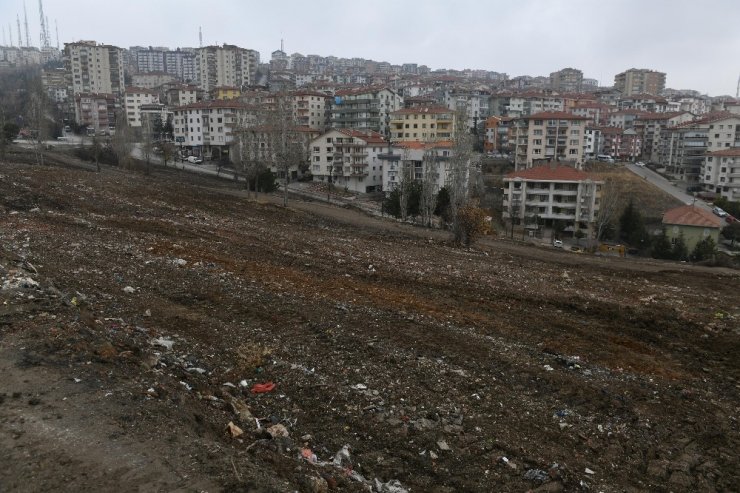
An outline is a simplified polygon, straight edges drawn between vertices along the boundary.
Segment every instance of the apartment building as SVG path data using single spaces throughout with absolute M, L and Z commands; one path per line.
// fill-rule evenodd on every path
M 197 86 L 177 84 L 165 87 L 167 88 L 162 90 L 166 104 L 172 107 L 182 106 L 192 104 L 198 101 L 198 90 Z
M 163 72 L 151 72 L 147 73 L 132 74 L 131 78 L 132 86 L 149 89 L 153 89 L 162 85 L 174 82 L 176 79 L 173 75 Z
M 110 94 L 77 93 L 74 97 L 74 102 L 75 120 L 79 125 L 90 129 L 94 129 L 96 133 L 110 134 L 115 128 L 115 114 L 117 106 L 117 96 Z
M 564 111 L 564 102 L 563 97 L 557 95 L 547 94 L 539 92 L 524 92 L 511 94 L 503 97 L 507 102 L 503 102 L 503 108 L 501 108 L 502 102 L 498 100 L 503 96 L 498 95 L 490 101 L 491 105 L 495 104 L 502 112 L 498 114 L 514 117 L 522 117 L 546 111 L 556 112 L 560 112 Z M 494 99 L 498 101 L 494 103 Z
M 527 228 L 537 229 L 541 223 L 551 227 L 556 220 L 564 224 L 566 233 L 578 230 L 591 230 L 598 213 L 601 191 L 604 182 L 593 175 L 568 166 L 550 164 L 512 172 L 504 177 L 503 216 Z
M 453 141 L 424 142 L 413 141 L 393 143 L 389 151 L 379 156 L 382 163 L 383 183 L 383 192 L 390 192 L 396 189 L 405 180 L 410 180 L 418 182 L 422 182 L 429 172 L 434 182 L 434 189 L 437 193 L 441 188 L 449 186 L 451 178 L 449 162 L 453 154 Z M 469 166 L 465 169 L 466 180 L 469 175 Z
M 641 155 L 642 159 L 651 162 L 658 162 L 659 158 L 658 154 L 661 132 L 663 128 L 672 127 L 693 120 L 694 116 L 688 112 L 678 111 L 680 112 L 649 113 L 645 113 L 638 116 L 633 122 L 633 126 L 637 133 L 642 136 L 642 148 Z
M 326 183 L 331 183 L 335 186 L 356 192 L 365 193 L 381 191 L 383 184 L 383 174 L 382 163 L 379 156 L 388 150 L 388 143 L 381 133 L 370 130 L 362 130 L 347 128 L 341 128 L 330 130 L 311 142 L 311 171 L 314 181 Z
M 259 55 L 257 51 L 226 44 L 222 46 L 209 46 L 197 49 L 195 61 L 197 84 L 203 91 L 208 92 L 215 87 L 222 86 L 236 86 L 241 88 L 252 84 L 255 79 L 259 61 Z
M 310 143 L 320 136 L 321 132 L 304 126 L 257 125 L 235 130 L 235 146 L 240 146 L 239 151 L 244 159 L 258 161 L 266 165 L 278 180 L 285 181 L 286 173 L 291 181 L 298 180 L 310 167 Z M 285 152 L 292 156 L 290 160 L 282 160 L 280 150 L 283 143 L 286 145 Z M 242 137 L 236 143 L 236 136 Z M 287 170 L 285 164 L 289 164 Z
M 561 70 L 550 74 L 550 86 L 553 90 L 561 92 L 578 93 L 582 92 L 583 72 L 580 70 L 572 68 L 565 68 Z
M 240 97 L 242 93 L 241 88 L 234 86 L 218 86 L 211 89 L 209 93 L 211 100 L 217 100 L 236 99 Z
M 82 41 L 71 43 L 66 43 L 64 50 L 64 61 L 68 76 L 72 94 L 81 94 L 102 93 L 122 96 L 124 91 L 123 49 L 115 46 L 98 44 L 94 41 Z
M 390 128 L 391 141 L 396 142 L 418 141 L 427 142 L 439 140 L 449 140 L 454 139 L 456 119 L 456 113 L 448 108 L 440 106 L 419 106 L 417 107 L 405 108 L 391 113 Z
M 178 48 L 174 50 L 164 47 L 143 47 L 138 46 L 129 48 L 131 72 L 135 74 L 141 74 L 157 72 L 162 73 L 166 73 L 176 78 L 182 82 L 193 82 L 196 78 L 196 73 L 195 50 L 191 48 Z M 143 87 L 147 87 L 140 84 L 135 84 Z
M 454 112 L 458 115 L 464 115 L 466 128 L 471 129 L 476 127 L 479 123 L 484 121 L 489 116 L 490 100 L 490 92 L 485 90 L 477 89 L 449 89 L 444 92 L 443 100 L 448 109 Z
M 661 113 L 667 111 L 668 101 L 664 98 L 659 96 L 648 94 L 635 94 L 620 98 L 618 105 L 619 110 L 635 110 L 645 112 Z
M 331 118 L 330 123 L 332 128 L 345 128 L 374 131 L 385 135 L 388 129 L 388 124 L 391 113 L 400 109 L 403 105 L 403 98 L 395 91 L 383 86 L 370 86 L 352 89 L 336 91 L 334 100 L 331 107 Z
M 324 131 L 329 128 L 331 111 L 331 104 L 332 98 L 325 93 L 310 91 L 297 91 L 291 94 L 293 101 L 294 116 L 297 125 L 307 127 L 314 130 Z
M 61 68 L 55 68 L 53 69 L 44 69 L 41 76 L 42 84 L 46 90 L 50 99 L 56 103 L 63 103 L 67 101 L 68 96 L 67 73 L 65 69 Z
M 595 103 L 578 103 L 569 110 L 574 115 L 588 118 L 590 122 L 595 125 L 607 125 L 609 115 L 612 110 L 611 107 L 602 103 Z
M 714 192 L 731 201 L 740 201 L 740 146 L 737 145 L 720 150 L 707 153 L 701 171 L 701 182 L 706 190 Z
M 616 159 L 626 161 L 634 161 L 642 154 L 642 137 L 633 128 L 625 129 L 619 127 L 608 126 L 604 127 L 595 127 L 591 129 L 600 131 L 600 154 L 608 155 Z
M 511 145 L 514 149 L 514 160 L 516 169 L 532 168 L 547 162 L 558 162 L 580 168 L 584 158 L 584 147 L 587 118 L 563 112 L 543 112 L 517 119 L 512 126 L 513 132 Z
M 673 177 L 691 184 L 705 184 L 705 186 L 721 186 L 713 181 L 713 177 L 705 181 L 702 171 L 707 153 L 740 146 L 740 115 L 733 114 L 728 112 L 707 113 L 702 118 L 662 129 L 658 152 L 659 161 Z
M 131 127 L 142 127 L 142 118 L 141 109 L 143 105 L 160 104 L 158 92 L 140 87 L 129 87 L 125 89 L 124 108 L 126 115 L 127 124 Z
M 665 89 L 666 81 L 666 74 L 648 69 L 638 69 L 632 68 L 616 75 L 614 85 L 615 89 L 622 93 L 623 96 L 631 96 L 637 94 L 647 94 L 658 95 Z
M 255 124 L 257 109 L 236 100 L 216 100 L 218 101 L 197 102 L 178 107 L 173 109 L 173 123 L 175 139 L 183 149 L 193 154 L 215 159 L 228 154 L 229 148 L 234 143 L 234 132 L 238 129 L 247 127 Z
M 603 149 L 603 136 L 599 127 L 587 127 L 585 131 L 584 148 L 584 159 L 596 159 L 600 155 L 604 154 Z

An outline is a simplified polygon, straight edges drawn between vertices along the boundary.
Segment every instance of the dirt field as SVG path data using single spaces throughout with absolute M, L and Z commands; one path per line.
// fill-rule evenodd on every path
M 5 164 L 0 170 L 0 491 L 146 491 L 345 492 L 580 491 L 737 491 L 740 478 L 738 417 L 740 280 L 736 272 L 661 262 L 598 258 L 487 239 L 470 251 L 450 246 L 447 235 L 376 220 L 345 209 L 293 201 L 287 211 L 265 198 L 252 202 L 230 184 L 166 171 L 149 176 L 105 168 L 100 174 L 78 169 Z

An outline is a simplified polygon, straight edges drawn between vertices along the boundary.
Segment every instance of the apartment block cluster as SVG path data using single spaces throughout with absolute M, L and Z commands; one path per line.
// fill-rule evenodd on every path
M 66 109 L 70 119 L 97 132 L 114 132 L 118 113 L 128 126 L 149 128 L 153 118 L 172 122 L 175 140 L 187 153 L 217 160 L 228 156 L 239 126 L 259 123 L 260 115 L 278 96 L 290 98 L 294 123 L 306 138 L 306 168 L 316 181 L 336 181 L 348 189 L 363 192 L 393 189 L 390 156 L 411 153 L 409 145 L 451 150 L 456 130 L 462 128 L 476 133 L 485 152 L 511 157 L 518 171 L 545 165 L 569 166 L 579 170 L 585 161 L 602 155 L 618 160 L 659 162 L 672 176 L 735 200 L 740 196 L 740 179 L 734 155 L 740 145 L 740 102 L 730 97 L 711 98 L 690 90 L 666 89 L 666 73 L 648 69 L 629 69 L 616 75 L 612 86 L 603 87 L 576 68 L 564 68 L 545 77 L 517 76 L 482 70 L 436 70 L 412 63 L 397 65 L 358 58 L 341 58 L 274 51 L 269 61 L 261 61 L 257 51 L 228 44 L 195 48 L 133 47 L 126 49 L 89 41 L 66 43 L 63 52 L 64 68 L 46 70 L 43 77 L 50 96 Z M 345 146 L 314 145 L 329 138 L 364 142 L 367 148 L 348 159 Z M 360 174 L 357 158 L 361 157 L 364 169 Z M 387 149 L 380 153 L 380 138 Z M 343 138 L 335 132 L 349 132 Z

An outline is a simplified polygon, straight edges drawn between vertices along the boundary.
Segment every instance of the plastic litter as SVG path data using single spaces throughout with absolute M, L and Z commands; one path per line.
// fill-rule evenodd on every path
M 232 438 L 236 438 L 240 436 L 244 433 L 243 430 L 236 425 L 232 422 L 230 421 L 227 425 L 225 430 L 229 433 Z
M 134 288 L 130 286 L 127 286 L 123 288 L 123 291 L 128 294 L 131 294 L 135 292 L 135 288 Z
M 251 391 L 251 392 L 255 394 L 260 393 L 266 393 L 272 391 L 276 386 L 273 382 L 269 381 L 271 382 L 267 382 L 260 384 L 256 384 L 252 386 Z

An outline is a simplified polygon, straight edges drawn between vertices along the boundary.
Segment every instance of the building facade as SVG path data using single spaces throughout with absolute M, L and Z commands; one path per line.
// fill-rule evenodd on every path
M 578 93 L 582 92 L 583 72 L 580 70 L 572 68 L 564 68 L 564 69 L 550 74 L 550 86 L 553 90 L 561 92 Z
M 666 88 L 666 74 L 648 69 L 638 69 L 632 68 L 616 75 L 614 85 L 615 89 L 621 92 L 623 96 L 631 96 L 637 94 L 647 94 L 658 95 Z
M 387 152 L 388 144 L 383 135 L 375 131 L 341 128 L 330 130 L 311 142 L 311 159 L 310 164 L 313 181 L 331 183 L 338 187 L 351 191 L 363 193 L 381 191 L 383 183 L 383 172 L 382 163 L 379 157 L 382 153 Z
M 331 107 L 331 118 L 330 123 L 332 128 L 344 128 L 375 131 L 385 135 L 387 130 L 391 113 L 400 109 L 403 105 L 403 99 L 398 93 L 386 87 L 365 87 L 348 90 L 337 91 Z
M 81 41 L 79 42 L 65 44 L 64 53 L 64 60 L 69 79 L 68 84 L 73 95 L 81 94 L 100 93 L 111 94 L 122 97 L 124 90 L 124 79 L 123 50 L 115 46 L 98 44 L 93 41 Z
M 716 193 L 730 201 L 740 201 L 740 142 L 735 147 L 731 147 L 720 150 L 707 153 L 701 171 L 701 182 L 705 189 Z
M 513 142 L 509 144 L 514 147 L 514 161 L 516 169 L 532 168 L 547 162 L 558 162 L 580 168 L 584 159 L 584 152 L 585 134 L 587 118 L 563 112 L 543 112 L 517 119 L 512 126 L 513 132 Z
M 455 133 L 456 113 L 448 108 L 439 106 L 421 106 L 401 109 L 391 113 L 390 128 L 391 141 L 398 142 L 417 141 L 428 142 L 453 139 Z
M 209 46 L 198 49 L 195 57 L 197 84 L 203 91 L 208 92 L 212 89 L 219 86 L 235 86 L 240 88 L 252 84 L 256 79 L 256 75 L 259 62 L 259 53 L 254 50 L 247 49 L 231 45 L 224 44 L 223 46 Z
M 130 87 L 125 90 L 124 107 L 127 124 L 131 127 L 142 127 L 142 116 L 141 111 L 142 105 L 158 104 L 160 102 L 158 93 L 141 87 Z
M 115 128 L 115 114 L 117 107 L 117 96 L 110 94 L 89 94 L 81 93 L 74 96 L 75 119 L 78 124 L 89 129 L 94 129 L 96 134 L 109 134 L 113 132 Z

